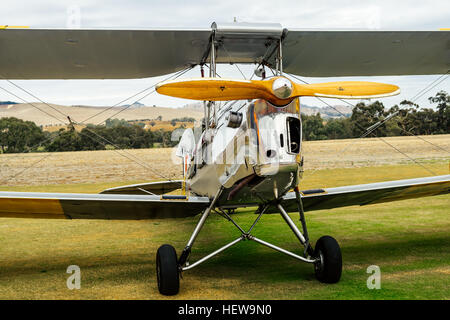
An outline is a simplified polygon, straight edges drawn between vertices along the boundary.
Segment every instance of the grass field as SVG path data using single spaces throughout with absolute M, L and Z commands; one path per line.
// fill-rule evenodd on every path
M 159 295 L 155 277 L 155 257 L 157 248 L 163 243 L 170 243 L 180 252 L 186 243 L 199 218 L 140 221 L 107 221 L 0 219 L 0 299 L 450 299 L 450 195 L 444 195 L 361 207 L 352 207 L 307 213 L 309 232 L 313 241 L 326 234 L 331 235 L 339 241 L 343 256 L 343 273 L 340 283 L 332 285 L 321 284 L 315 279 L 312 266 L 298 261 L 252 242 L 244 242 L 237 245 L 184 274 L 179 295 L 168 298 Z M 380 151 L 379 141 L 367 141 L 363 147 L 349 141 L 312 143 L 307 148 L 316 148 L 325 164 L 314 163 L 306 173 L 303 187 L 334 186 L 432 175 L 420 166 Z M 197 240 L 191 258 L 192 262 L 239 236 L 239 232 L 228 222 L 216 215 L 212 215 Z M 300 252 L 300 246 L 280 215 L 265 215 L 253 230 L 255 236 L 295 252 Z M 78 192 L 97 192 L 108 187 L 139 181 L 133 175 L 129 180 L 120 175 L 121 180 L 107 180 L 101 183 L 60 183 L 26 186 L 22 183 L 10 181 L 2 190 Z M 416 143 L 413 157 L 434 174 L 449 174 L 448 156 L 431 154 Z M 67 275 L 66 270 L 69 265 L 78 265 L 81 269 L 81 290 L 68 290 L 66 286 Z M 365 284 L 370 274 L 365 272 L 371 264 L 381 268 L 381 290 L 369 290 Z M 256 217 L 249 210 L 236 215 L 237 222 L 248 228 Z M 332 159 L 326 156 L 349 144 L 355 153 L 352 158 L 349 150 L 330 165 Z M 364 157 L 356 153 L 360 147 L 374 152 Z M 17 169 L 17 163 L 2 159 L 4 165 Z M 390 157 L 395 159 L 388 165 L 384 161 Z M 298 214 L 292 213 L 292 218 L 298 221 Z M 87 161 L 83 169 L 89 171 L 89 166 Z M 67 156 L 57 154 L 54 159 Z M 29 175 L 30 184 L 34 181 Z

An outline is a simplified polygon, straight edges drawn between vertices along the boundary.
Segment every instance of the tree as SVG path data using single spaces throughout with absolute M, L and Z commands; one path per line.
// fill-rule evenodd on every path
M 328 139 L 342 139 L 351 138 L 352 136 L 352 132 L 350 120 L 347 118 L 340 118 L 336 119 L 331 119 L 327 121 L 324 127 L 324 131 Z
M 121 126 L 131 126 L 131 124 L 127 121 L 123 119 L 118 119 L 114 118 L 116 119 L 108 119 L 105 121 L 105 125 L 107 128 Z
M 181 118 L 176 118 L 172 119 L 173 121 L 180 122 L 194 122 L 196 121 L 195 118 L 189 117 L 183 117 Z
M 364 103 L 359 103 L 353 108 L 352 115 L 350 119 L 352 126 L 352 131 L 353 137 L 360 137 L 365 133 L 367 129 L 375 124 L 380 121 L 383 121 L 387 115 L 385 111 L 384 106 L 381 102 L 375 101 L 374 103 L 367 105 Z M 377 135 L 382 136 L 386 136 L 386 125 L 382 124 L 381 126 L 377 128 Z
M 109 145 L 119 149 L 144 148 L 149 148 L 153 147 L 154 137 L 152 132 L 144 130 L 141 126 L 137 125 L 125 126 L 119 125 L 119 126 L 107 128 L 104 126 L 92 126 L 85 128 L 81 131 L 83 150 L 104 150 L 108 144 Z
M 386 123 L 386 136 L 411 135 L 409 134 L 418 135 L 428 135 L 433 134 L 446 133 L 445 123 L 446 122 L 439 118 L 439 111 L 436 111 L 430 108 L 421 108 L 416 104 L 410 101 L 405 100 L 400 103 L 401 109 L 397 104 L 388 110 L 389 115 L 395 114 L 395 116 Z
M 111 139 L 110 132 L 116 129 L 116 127 L 107 128 L 104 126 L 98 126 L 90 125 L 80 131 L 81 139 L 82 150 L 105 150 L 106 145 L 110 144 Z
M 0 119 L 0 145 L 2 153 L 14 153 L 35 151 L 39 146 L 39 142 L 41 142 L 45 139 L 45 135 L 40 127 L 37 126 L 34 122 L 21 120 L 13 117 Z
M 61 129 L 58 136 L 47 146 L 47 150 L 50 152 L 76 151 L 83 150 L 83 146 L 81 137 L 76 131 L 72 130 L 67 130 Z
M 323 120 L 320 115 L 320 112 L 315 115 L 310 115 L 310 116 L 302 114 L 301 116 L 302 120 L 303 140 L 323 140 L 327 138 L 324 128 Z
M 450 132 L 450 96 L 444 91 L 440 91 L 434 97 L 430 97 L 429 100 L 432 103 L 438 103 L 437 108 L 437 132 L 442 134 Z

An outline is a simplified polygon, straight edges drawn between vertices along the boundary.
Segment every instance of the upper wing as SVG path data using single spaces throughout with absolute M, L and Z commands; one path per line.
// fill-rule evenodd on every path
M 182 188 L 183 180 L 174 180 L 170 181 L 165 181 L 146 183 L 142 184 L 138 184 L 123 186 L 107 189 L 101 192 L 101 194 L 140 194 L 138 195 L 154 194 L 158 195 L 168 193 Z
M 174 30 L 100 30 L 36 29 L 7 29 L 0 31 L 0 76 L 9 79 L 109 79 L 142 78 L 162 75 L 182 70 L 190 65 L 199 63 L 207 48 L 211 30 L 194 29 Z
M 35 218 L 58 218 L 81 219 L 115 219 L 134 220 L 160 218 L 180 218 L 196 215 L 209 205 L 210 201 L 208 197 L 197 197 L 173 196 L 165 195 L 161 196 L 151 195 L 125 195 L 103 194 L 75 194 L 51 193 L 0 192 L 0 217 Z
M 211 29 L 106 30 L 6 29 L 0 31 L 0 76 L 9 79 L 111 79 L 142 78 L 163 75 L 181 70 L 185 67 L 207 61 Z M 309 31 L 290 29 L 283 42 L 283 61 L 284 71 L 304 76 L 332 77 L 340 76 L 414 75 L 425 74 L 445 74 L 450 68 L 450 31 Z M 259 63 L 263 61 L 274 67 L 276 42 L 284 34 L 281 25 L 249 24 L 239 27 L 239 23 L 231 26 L 214 26 L 218 46 L 216 63 Z
M 446 74 L 450 69 L 450 31 L 304 31 L 295 29 L 289 31 L 284 41 L 283 54 L 283 65 L 286 72 L 313 77 L 360 76 L 409 75 L 436 74 Z
M 302 191 L 301 194 L 304 210 L 308 211 L 326 209 L 356 205 L 364 205 L 430 196 L 445 194 L 450 193 L 450 175 L 443 175 L 423 178 L 393 181 L 360 185 Z M 283 206 L 285 206 L 287 211 L 298 211 L 298 209 L 294 192 L 290 192 L 283 197 Z

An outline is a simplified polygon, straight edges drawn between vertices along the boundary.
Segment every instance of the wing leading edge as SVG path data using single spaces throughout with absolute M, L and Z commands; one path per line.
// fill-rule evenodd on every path
M 301 193 L 304 209 L 306 211 L 329 209 L 348 206 L 359 205 L 366 205 L 408 199 L 446 194 L 450 193 L 450 175 L 439 176 L 375 183 L 324 189 L 308 190 Z M 297 205 L 294 192 L 290 192 L 283 197 L 283 204 L 288 212 L 298 211 Z
M 196 197 L 144 195 L 102 194 L 79 194 L 12 192 L 0 192 L 0 217 L 27 218 L 37 218 L 100 219 L 133 220 L 167 218 L 182 218 L 196 215 L 209 205 L 210 201 L 208 197 Z

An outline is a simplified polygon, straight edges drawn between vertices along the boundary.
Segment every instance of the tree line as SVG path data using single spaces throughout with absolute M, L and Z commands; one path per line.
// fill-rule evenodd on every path
M 72 128 L 51 132 L 44 131 L 33 122 L 10 117 L 10 118 L 0 118 L 0 152 L 5 153 L 36 152 L 52 152 L 73 151 L 96 150 L 121 149 L 134 149 L 160 147 L 172 147 L 176 145 L 177 141 L 171 141 L 171 132 L 159 130 L 157 131 L 144 130 L 142 126 L 136 125 L 125 124 L 119 121 L 117 125 L 89 125 L 78 132 Z
M 405 101 L 388 109 L 379 101 L 368 104 L 363 102 L 356 105 L 353 109 L 351 117 L 324 120 L 319 113 L 315 115 L 301 115 L 303 128 L 303 140 L 309 140 L 342 139 L 376 135 L 380 137 L 393 136 L 445 134 L 450 133 L 450 96 L 444 91 L 440 91 L 434 97 L 430 97 L 429 101 L 437 105 L 435 109 L 429 108 L 422 108 L 413 102 Z M 73 128 L 61 129 L 56 132 L 47 132 L 32 122 L 11 117 L 0 119 L 0 152 L 4 153 L 69 151 L 148 148 L 159 147 L 174 147 L 178 141 L 171 141 L 172 131 L 156 131 L 144 130 L 142 126 L 117 119 L 108 120 L 106 125 L 89 125 L 78 132 Z M 369 128 L 377 128 L 371 135 Z M 187 121 L 188 117 L 181 120 Z
M 370 104 L 363 103 L 359 103 L 355 105 L 349 118 L 340 118 L 324 120 L 319 113 L 315 115 L 302 115 L 303 135 L 303 140 L 316 140 L 337 139 L 358 138 L 364 136 L 376 136 L 381 137 L 394 136 L 446 134 L 450 133 L 450 95 L 444 91 L 440 91 L 434 97 L 430 97 L 429 101 L 434 104 L 437 104 L 436 109 L 430 108 L 420 108 L 420 106 L 410 101 L 402 101 L 400 105 L 396 105 L 387 110 L 381 102 L 377 101 Z M 375 129 L 372 133 L 370 129 Z

